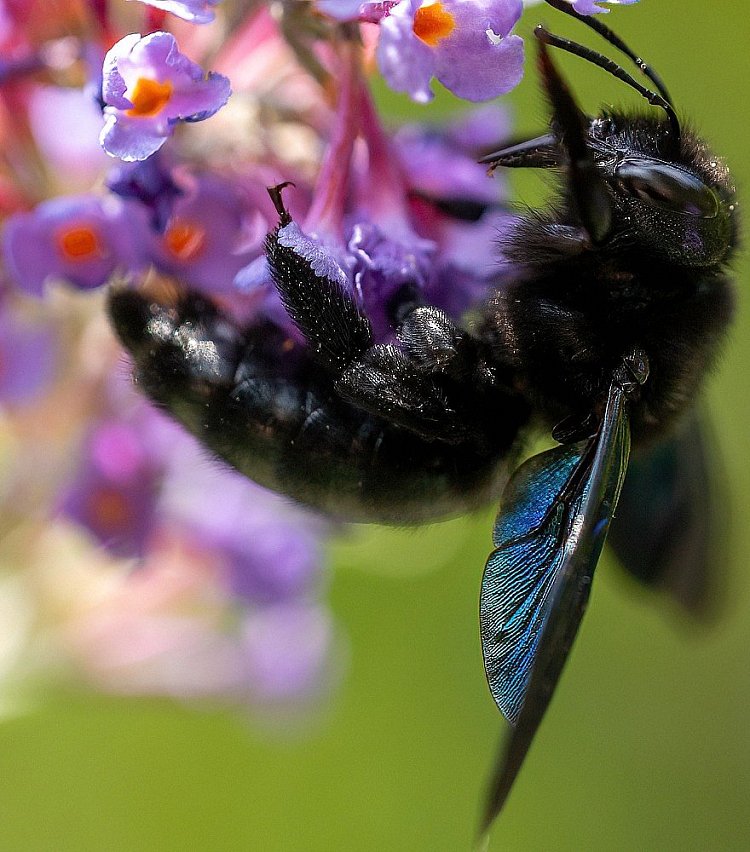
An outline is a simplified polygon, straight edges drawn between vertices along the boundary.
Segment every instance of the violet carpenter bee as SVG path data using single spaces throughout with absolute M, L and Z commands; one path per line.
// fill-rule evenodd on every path
M 108 303 L 113 326 L 135 361 L 135 378 L 141 389 L 229 464 L 256 481 L 316 508 L 353 520 L 400 524 L 416 523 L 480 507 L 495 495 L 529 430 L 541 427 L 560 444 L 520 465 L 505 486 L 481 589 L 480 615 L 483 655 L 492 697 L 514 728 L 496 770 L 482 826 L 486 828 L 502 807 L 552 695 L 582 617 L 599 554 L 618 505 L 612 540 L 626 568 L 647 583 L 666 586 L 690 609 L 701 609 L 706 595 L 711 514 L 702 508 L 710 485 L 702 430 L 693 405 L 733 315 L 733 284 L 728 269 L 738 238 L 735 191 L 728 171 L 701 139 L 682 128 L 665 85 L 617 36 L 594 19 L 580 19 L 641 67 L 651 89 L 599 53 L 537 28 L 539 72 L 551 111 L 550 129 L 542 135 L 504 148 L 484 158 L 488 166 L 556 170 L 563 180 L 549 208 L 522 216 L 501 247 L 514 272 L 497 284 L 472 323 L 462 325 L 406 288 L 391 308 L 397 329 L 393 343 L 375 343 L 371 323 L 337 270 L 306 244 L 282 199 L 283 184 L 270 190 L 280 218 L 265 244 L 269 268 L 287 313 L 305 341 L 292 347 L 287 335 L 271 322 L 243 327 L 202 297 L 189 294 L 175 304 L 162 305 L 134 291 L 114 290 Z M 652 105 L 634 114 L 608 112 L 589 117 L 582 111 L 551 57 L 553 49 L 568 51 L 612 74 L 640 93 Z M 686 556 L 674 531 L 686 528 L 697 542 Z M 579 18 L 563 0 L 546 0 L 554 8 Z

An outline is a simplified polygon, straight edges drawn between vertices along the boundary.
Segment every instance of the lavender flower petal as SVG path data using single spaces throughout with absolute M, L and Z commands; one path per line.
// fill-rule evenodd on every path
M 105 124 L 100 137 L 100 142 L 105 151 L 111 156 L 128 162 L 145 160 L 160 149 L 172 131 L 170 126 L 159 120 L 139 122 L 139 124 L 120 119 L 115 115 L 111 113 L 106 116 Z
M 315 5 L 320 12 L 338 20 L 346 21 L 350 21 L 358 19 L 361 9 L 365 4 L 364 0 L 316 0 Z
M 50 323 L 32 322 L 19 315 L 6 300 L 0 307 L 0 401 L 5 404 L 25 403 L 38 397 L 55 378 L 59 351 L 58 336 Z
M 118 70 L 118 66 L 121 60 L 128 55 L 138 42 L 140 38 L 139 34 L 135 33 L 126 36 L 114 45 L 105 55 L 102 68 L 102 96 L 105 103 L 118 109 L 126 110 L 132 108 L 133 104 L 124 96 L 129 86 Z
M 269 607 L 253 614 L 244 624 L 243 643 L 248 674 L 253 693 L 268 702 L 286 702 L 319 692 L 325 683 L 334 641 L 333 626 L 329 615 L 319 607 L 309 604 L 296 603 Z
M 184 194 L 184 189 L 176 182 L 171 170 L 165 166 L 163 159 L 157 155 L 132 163 L 123 163 L 116 166 L 111 170 L 107 178 L 107 187 L 119 197 L 137 200 L 151 212 L 151 223 L 155 230 L 163 233 L 172 215 L 175 201 Z
M 434 97 L 429 85 L 430 79 L 434 76 L 436 62 L 433 50 L 414 34 L 414 15 L 421 4 L 421 0 L 402 0 L 380 24 L 381 31 L 376 53 L 379 68 L 389 86 L 395 91 L 408 93 L 416 102 L 426 103 Z
M 184 444 L 179 454 L 172 459 L 164 485 L 160 511 L 164 518 L 181 527 L 199 545 L 210 549 L 222 558 L 226 569 L 229 589 L 242 600 L 255 604 L 278 602 L 307 596 L 317 587 L 322 575 L 322 538 L 330 531 L 330 525 L 315 514 L 293 504 L 226 468 L 200 469 L 201 452 L 194 441 Z
M 215 19 L 214 7 L 218 6 L 221 0 L 139 0 L 147 5 L 173 14 L 189 22 L 197 24 L 209 23 Z
M 397 293 L 408 299 L 417 298 L 424 291 L 434 258 L 436 246 L 433 242 L 413 236 L 411 240 L 401 242 L 387 237 L 378 226 L 368 222 L 360 222 L 353 227 L 347 247 L 354 259 L 353 276 L 355 288 L 372 326 L 375 339 L 382 341 L 389 339 L 395 331 L 389 307 Z
M 435 47 L 436 61 L 436 78 L 456 96 L 472 101 L 488 100 L 513 89 L 520 81 L 523 75 L 524 52 L 523 39 L 509 33 L 523 11 L 522 0 L 481 0 L 471 3 L 449 2 L 443 3 L 453 16 L 456 28 Z
M 155 508 L 163 470 L 160 465 L 153 462 L 143 442 L 143 435 L 134 427 L 118 421 L 105 421 L 94 428 L 89 436 L 84 452 L 83 462 L 71 483 L 62 491 L 58 512 L 89 531 L 105 547 L 116 556 L 141 557 L 146 551 L 148 542 L 154 528 Z
M 493 146 L 497 146 L 500 141 L 508 138 L 511 131 L 511 123 L 507 109 L 493 103 L 477 106 L 464 113 L 457 119 L 445 126 L 445 137 L 453 146 L 475 158 L 477 151 Z
M 466 117 L 467 129 L 457 124 L 446 133 L 428 129 L 421 125 L 406 125 L 395 134 L 395 148 L 403 165 L 403 171 L 413 189 L 432 198 L 450 200 L 459 199 L 491 204 L 499 202 L 499 180 L 488 180 L 486 168 L 477 162 L 478 150 L 483 144 L 482 131 L 494 144 L 507 135 L 507 125 L 501 109 L 494 106 L 481 108 L 488 111 L 475 121 L 472 114 Z M 481 121 L 487 127 L 478 127 Z
M 234 279 L 238 272 L 252 260 L 260 256 L 268 224 L 257 211 L 247 210 L 242 196 L 230 182 L 218 176 L 204 175 L 192 180 L 192 188 L 185 180 L 185 193 L 173 203 L 171 218 L 162 235 L 152 239 L 151 259 L 159 269 L 178 278 L 187 285 L 209 294 L 230 293 L 234 291 Z M 256 217 L 255 226 L 250 234 L 251 213 Z
M 316 0 L 315 5 L 319 11 L 334 19 L 342 21 L 358 21 L 376 23 L 386 16 L 390 10 L 398 4 L 399 0 Z
M 233 282 L 239 291 L 247 293 L 255 290 L 268 288 L 273 286 L 270 270 L 265 254 L 256 258 L 238 272 Z

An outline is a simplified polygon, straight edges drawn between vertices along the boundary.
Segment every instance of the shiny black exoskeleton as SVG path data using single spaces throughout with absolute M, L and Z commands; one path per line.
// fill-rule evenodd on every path
M 109 299 L 112 324 L 134 360 L 137 385 L 220 457 L 257 482 L 343 518 L 405 524 L 463 512 L 498 494 L 527 426 L 533 422 L 549 430 L 563 445 L 534 458 L 515 473 L 503 497 L 482 591 L 482 635 L 487 673 L 494 699 L 516 728 L 498 769 L 485 823 L 500 809 L 544 712 L 582 615 L 594 567 L 619 498 L 623 520 L 613 539 L 627 568 L 647 582 L 668 584 L 689 607 L 701 605 L 683 581 L 701 589 L 702 547 L 686 558 L 670 538 L 677 516 L 683 526 L 706 519 L 700 503 L 708 486 L 699 426 L 691 413 L 699 387 L 715 358 L 732 314 L 733 291 L 728 269 L 737 240 L 736 194 L 728 171 L 702 141 L 681 128 L 663 83 L 640 62 L 658 91 L 647 90 L 609 60 L 539 28 L 539 69 L 553 114 L 549 133 L 487 156 L 489 166 L 559 169 L 565 179 L 550 209 L 522 217 L 500 247 L 514 272 L 493 291 L 473 325 L 463 328 L 431 305 L 394 305 L 398 331 L 393 345 L 374 344 L 368 319 L 342 283 L 316 273 L 278 234 L 291 223 L 277 187 L 273 192 L 281 222 L 267 240 L 267 259 L 285 308 L 306 342 L 301 345 L 271 325 L 243 327 L 194 294 L 166 306 L 130 290 L 115 290 Z M 550 46 L 573 52 L 617 75 L 663 110 L 664 117 L 613 113 L 586 118 L 548 55 Z M 659 472 L 661 487 L 652 512 L 641 511 L 650 480 Z M 622 491 L 631 440 L 642 453 Z M 601 24 L 585 21 L 630 57 L 627 47 Z M 564 0 L 547 0 L 551 6 L 577 17 Z M 640 561 L 638 541 L 649 549 Z
M 714 158 L 701 141 L 683 132 L 678 153 L 669 156 L 670 124 L 655 118 L 612 114 L 593 119 L 586 129 L 587 154 L 595 172 L 584 180 L 596 183 L 603 197 L 594 201 L 609 207 L 609 225 L 596 234 L 581 225 L 580 204 L 570 183 L 553 210 L 522 220 L 504 246 L 505 252 L 520 268 L 517 279 L 489 301 L 479 334 L 490 342 L 497 361 L 510 367 L 528 402 L 552 425 L 568 417 L 586 417 L 606 392 L 612 373 L 626 352 L 638 347 L 647 353 L 652 371 L 637 404 L 631 405 L 631 421 L 636 442 L 655 438 L 670 428 L 691 402 L 715 356 L 733 311 L 733 285 L 727 267 L 737 240 L 734 190 L 726 167 Z M 555 136 L 546 143 L 544 154 L 554 166 L 566 163 L 566 151 Z M 596 216 L 597 229 L 605 217 Z

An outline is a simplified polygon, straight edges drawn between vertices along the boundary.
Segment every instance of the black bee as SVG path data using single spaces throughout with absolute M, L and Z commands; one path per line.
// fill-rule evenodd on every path
M 167 306 L 134 291 L 113 290 L 108 304 L 114 328 L 134 359 L 137 385 L 222 459 L 261 484 L 342 518 L 404 525 L 460 513 L 484 504 L 498 492 L 530 426 L 543 427 L 560 445 L 525 462 L 505 486 L 482 586 L 480 612 L 483 652 L 490 689 L 499 708 L 515 727 L 499 763 L 486 812 L 485 828 L 501 808 L 549 701 L 583 614 L 594 570 L 619 498 L 622 511 L 612 535 L 625 566 L 648 583 L 666 585 L 690 607 L 699 608 L 707 569 L 702 546 L 710 534 L 702 504 L 709 484 L 702 431 L 693 411 L 696 396 L 723 338 L 733 312 L 733 286 L 727 270 L 738 238 L 735 193 L 728 171 L 701 140 L 681 127 L 664 84 L 608 29 L 593 19 L 580 18 L 641 66 L 657 91 L 645 88 L 611 60 L 538 27 L 539 72 L 552 112 L 549 133 L 485 157 L 490 166 L 557 169 L 565 178 L 550 208 L 523 216 L 501 247 L 517 271 L 493 291 L 471 327 L 461 327 L 437 308 L 415 302 L 411 291 L 392 309 L 399 324 L 394 344 L 374 344 L 369 321 L 346 288 L 331 277 L 315 275 L 310 262 L 278 236 L 291 222 L 277 186 L 272 192 L 281 220 L 266 242 L 268 263 L 285 307 L 307 344 L 293 347 L 284 332 L 270 323 L 243 328 L 203 298 L 191 294 Z M 550 58 L 550 47 L 567 50 L 607 70 L 641 93 L 664 114 L 585 116 Z M 697 543 L 686 555 L 673 532 L 686 525 Z M 551 6 L 579 18 L 565 0 L 547 0 Z M 636 453 L 623 491 L 632 440 Z

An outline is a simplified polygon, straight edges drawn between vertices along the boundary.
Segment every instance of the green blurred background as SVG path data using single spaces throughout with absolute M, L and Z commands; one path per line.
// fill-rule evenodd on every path
M 330 599 L 348 646 L 344 682 L 325 710 L 291 736 L 266 731 L 227 711 L 198 711 L 173 704 L 64 694 L 50 695 L 33 713 L 0 724 L 0 850 L 397 850 L 469 850 L 485 785 L 504 728 L 485 687 L 478 637 L 477 604 L 481 571 L 489 549 L 492 510 L 480 516 L 413 532 L 363 529 L 334 548 Z M 708 631 L 685 623 L 666 601 L 643 594 L 608 558 L 600 566 L 588 614 L 556 696 L 507 807 L 492 833 L 491 850 L 725 850 L 750 848 L 750 590 L 747 566 L 750 549 L 750 463 L 748 456 L 750 325 L 744 293 L 750 275 L 745 256 L 737 266 L 741 295 L 739 321 L 707 396 L 724 458 L 733 514 L 728 604 L 722 620 Z M 728 159 L 742 193 L 750 184 L 747 0 L 644 0 L 636 7 L 614 11 L 606 21 L 657 65 L 679 107 Z M 638 104 L 638 96 L 572 57 L 561 60 L 585 107 L 612 102 Z M 545 109 L 532 71 L 510 100 L 521 132 L 543 128 Z M 594 36 L 539 5 L 526 13 L 524 31 L 540 20 L 599 47 Z M 423 117 L 422 109 L 395 98 L 387 106 L 398 118 Z M 538 202 L 540 185 L 524 183 L 520 190 L 526 203 Z M 430 115 L 446 108 L 441 97 Z

